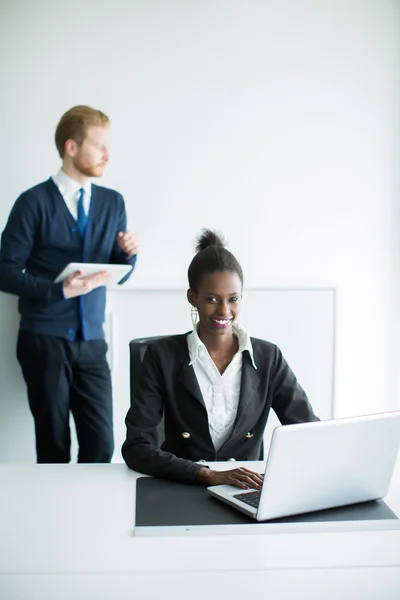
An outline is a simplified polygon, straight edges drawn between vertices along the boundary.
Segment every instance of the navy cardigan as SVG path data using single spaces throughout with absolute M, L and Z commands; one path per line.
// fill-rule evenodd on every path
M 116 191 L 92 184 L 92 191 L 87 231 L 84 241 L 81 236 L 78 227 L 54 181 L 50 179 L 24 192 L 15 203 L 2 236 L 0 255 L 0 290 L 19 296 L 20 326 L 23 330 L 75 340 L 76 332 L 81 328 L 85 340 L 104 338 L 103 326 L 105 314 L 105 287 L 100 287 L 81 297 L 64 299 L 61 283 L 54 284 L 55 279 L 69 262 L 132 264 L 132 271 L 121 281 L 124 282 L 131 274 L 136 262 L 136 255 L 129 259 L 119 247 L 116 238 L 118 232 L 126 230 L 126 214 L 123 197 Z

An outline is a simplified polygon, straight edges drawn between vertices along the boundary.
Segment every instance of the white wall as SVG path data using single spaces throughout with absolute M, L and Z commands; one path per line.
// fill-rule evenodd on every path
M 398 194 L 400 55 L 400 9 L 397 0 L 145 0 L 119 0 L 102 4 L 94 1 L 16 0 L 0 7 L 0 105 L 2 185 L 1 228 L 18 193 L 55 173 L 59 163 L 52 139 L 60 114 L 75 104 L 86 103 L 106 111 L 113 123 L 113 160 L 103 182 L 120 190 L 126 198 L 130 225 L 141 233 L 142 253 L 132 284 L 141 287 L 184 287 L 194 237 L 203 225 L 222 229 L 243 266 L 247 285 L 257 287 L 336 287 L 338 291 L 335 396 L 338 416 L 399 408 L 399 245 L 397 233 L 400 225 Z M 14 351 L 17 322 L 13 303 L 4 295 L 0 297 L 1 322 L 0 457 L 13 444 L 11 453 L 17 460 L 31 448 L 32 429 Z

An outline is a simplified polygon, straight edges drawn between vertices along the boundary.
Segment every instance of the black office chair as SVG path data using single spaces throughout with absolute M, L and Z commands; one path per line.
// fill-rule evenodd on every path
M 159 336 L 155 337 L 139 338 L 133 340 L 129 343 L 130 351 L 130 392 L 131 406 L 133 401 L 134 396 L 139 378 L 142 362 L 146 351 L 149 345 L 157 340 L 161 339 L 169 336 Z M 162 421 L 157 428 L 158 436 L 158 442 L 160 448 L 165 438 L 164 423 L 164 417 L 162 417 Z

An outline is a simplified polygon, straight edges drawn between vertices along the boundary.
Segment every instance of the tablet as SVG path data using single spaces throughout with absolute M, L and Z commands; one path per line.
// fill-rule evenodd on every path
M 85 263 L 69 263 L 55 279 L 55 283 L 61 282 L 78 270 L 82 272 L 82 278 L 102 271 L 106 271 L 110 274 L 110 278 L 106 286 L 112 285 L 113 286 L 119 283 L 119 281 L 129 273 L 132 269 L 132 265 L 115 264 Z

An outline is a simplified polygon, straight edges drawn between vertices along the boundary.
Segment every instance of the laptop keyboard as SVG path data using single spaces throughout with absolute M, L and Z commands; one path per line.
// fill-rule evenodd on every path
M 233 497 L 255 508 L 258 508 L 259 503 L 261 494 L 261 491 L 253 491 L 255 492 L 242 493 L 233 495 Z

